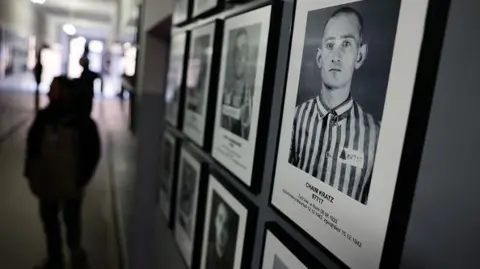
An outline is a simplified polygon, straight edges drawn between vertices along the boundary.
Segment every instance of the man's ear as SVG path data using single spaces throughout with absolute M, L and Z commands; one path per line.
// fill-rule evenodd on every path
M 357 59 L 355 65 L 355 69 L 359 69 L 362 66 L 366 59 L 368 54 L 368 45 L 366 44 L 362 44 L 360 47 L 357 55 Z
M 316 62 L 319 69 L 320 68 L 321 70 L 322 66 L 322 50 L 321 48 L 317 48 Z

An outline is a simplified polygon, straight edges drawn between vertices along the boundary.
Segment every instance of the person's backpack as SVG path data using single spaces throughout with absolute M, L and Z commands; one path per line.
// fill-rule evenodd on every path
M 59 124 L 53 125 L 46 125 L 43 131 L 40 148 L 40 155 L 31 161 L 31 171 L 30 182 L 33 193 L 41 199 L 50 200 L 59 200 L 72 199 L 81 195 L 81 191 L 78 186 L 79 178 L 79 136 L 78 131 L 75 126 L 70 126 L 64 122 Z

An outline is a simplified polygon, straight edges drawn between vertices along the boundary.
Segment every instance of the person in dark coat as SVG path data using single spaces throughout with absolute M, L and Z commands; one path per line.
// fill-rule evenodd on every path
M 38 111 L 39 107 L 39 90 L 41 82 L 43 71 L 43 66 L 41 58 L 41 54 L 42 50 L 39 50 L 36 55 L 36 62 L 34 67 L 33 70 L 34 75 L 36 84 L 35 95 L 35 111 Z
M 72 268 L 85 268 L 87 261 L 86 254 L 81 245 L 81 214 L 84 189 L 91 180 L 95 172 L 100 156 L 100 140 L 97 126 L 91 118 L 77 112 L 73 103 L 73 91 L 74 84 L 66 76 L 60 76 L 53 80 L 48 96 L 50 100 L 49 105 L 38 113 L 28 132 L 24 175 L 28 180 L 32 192 L 39 200 L 40 213 L 47 244 L 47 259 L 37 269 L 65 269 L 62 247 L 62 238 L 61 227 L 58 216 L 61 211 L 67 230 L 67 244 L 70 249 Z
M 77 94 L 76 100 L 78 100 L 81 105 L 79 105 L 83 108 L 83 112 L 90 115 L 93 106 L 94 92 L 94 84 L 96 80 L 100 80 L 101 84 L 102 94 L 103 92 L 103 83 L 102 78 L 100 74 L 89 69 L 89 60 L 87 56 L 83 56 L 80 60 L 80 65 L 84 68 L 79 78 L 75 79 Z

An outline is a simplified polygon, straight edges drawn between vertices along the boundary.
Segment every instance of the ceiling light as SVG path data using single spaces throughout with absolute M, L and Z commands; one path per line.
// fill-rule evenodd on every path
M 76 34 L 76 29 L 74 25 L 70 24 L 64 24 L 63 26 L 63 30 L 66 34 L 71 36 Z
M 32 3 L 39 4 L 44 4 L 46 0 L 31 0 Z

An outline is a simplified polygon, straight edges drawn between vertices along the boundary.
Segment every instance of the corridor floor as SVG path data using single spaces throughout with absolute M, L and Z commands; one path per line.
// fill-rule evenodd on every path
M 29 269 L 42 260 L 45 254 L 44 239 L 38 215 L 37 202 L 30 193 L 26 182 L 22 175 L 26 133 L 33 116 L 33 98 L 31 93 L 6 91 L 0 91 L 0 214 L 3 218 L 0 222 L 0 268 L 17 269 Z M 120 104 L 117 100 L 96 100 L 93 114 L 102 135 L 102 158 L 95 176 L 87 190 L 83 211 L 84 221 L 83 244 L 89 254 L 90 269 L 113 269 L 120 268 L 118 261 L 118 244 L 115 232 L 113 213 L 112 186 L 111 177 L 115 172 L 112 154 L 107 154 L 111 150 L 106 145 L 118 145 L 118 140 L 115 144 L 106 140 L 110 139 L 129 136 L 126 125 L 128 117 L 126 111 L 129 106 Z M 123 170 L 134 170 L 131 166 L 121 164 Z M 119 150 L 115 148 L 115 154 L 129 154 Z M 44 105 L 46 100 L 41 100 Z

